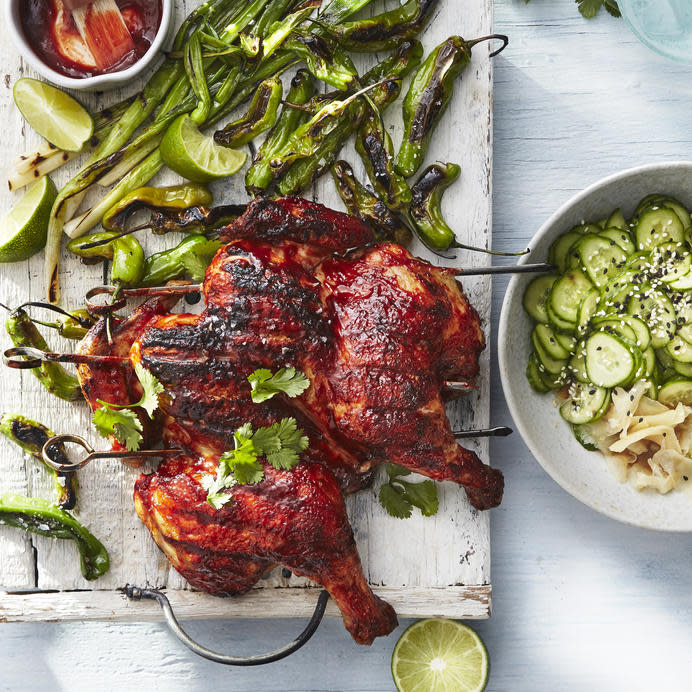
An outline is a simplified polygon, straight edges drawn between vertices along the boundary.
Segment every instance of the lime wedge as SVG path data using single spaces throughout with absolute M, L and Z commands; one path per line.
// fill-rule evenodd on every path
M 166 132 L 160 146 L 160 151 L 163 162 L 175 172 L 191 181 L 203 183 L 234 174 L 242 168 L 247 158 L 247 154 L 236 150 L 217 145 L 212 139 L 202 134 L 192 119 L 186 114 L 176 119 Z
M 52 144 L 61 149 L 68 151 L 79 151 L 93 134 L 93 120 L 83 106 L 69 95 L 50 85 L 32 78 L 21 78 L 14 84 L 13 95 L 15 104 L 31 127 Z
M 486 686 L 489 667 L 487 651 L 479 636 L 469 627 L 453 620 L 427 619 L 416 622 L 403 633 L 394 648 L 391 665 L 393 678 L 399 692 L 481 692 Z
M 57 194 L 57 189 L 49 177 L 45 176 L 31 185 L 26 193 L 0 222 L 0 262 L 4 263 L 21 261 L 29 258 L 45 246 L 50 213 Z

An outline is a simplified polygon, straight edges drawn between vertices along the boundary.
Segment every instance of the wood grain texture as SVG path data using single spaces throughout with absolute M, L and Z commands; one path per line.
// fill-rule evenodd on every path
M 562 491 L 540 468 L 519 438 L 515 436 L 491 442 L 493 463 L 504 470 L 507 483 L 503 505 L 493 512 L 493 617 L 473 624 L 487 645 L 492 666 L 487 692 L 689 692 L 692 672 L 692 605 L 689 594 L 692 554 L 688 535 L 663 535 L 618 524 L 585 507 Z M 510 46 L 495 62 L 493 238 L 496 250 L 521 249 L 549 215 L 575 192 L 606 175 L 635 164 L 692 157 L 692 120 L 690 116 L 690 66 L 660 59 L 637 42 L 623 22 L 603 14 L 584 21 L 571 0 L 496 0 L 494 30 L 510 34 Z M 2 641 L 0 689 L 27 692 L 64 689 L 78 692 L 102 688 L 159 690 L 163 692 L 205 692 L 216 689 L 238 692 L 303 692 L 312 691 L 391 692 L 390 657 L 397 638 L 411 621 L 405 619 L 394 633 L 366 648 L 355 645 L 337 619 L 325 619 L 308 646 L 287 659 L 258 669 L 229 669 L 201 660 L 182 647 L 161 623 L 22 623 L 0 626 Z M 282 644 L 300 632 L 300 620 L 244 619 L 191 621 L 188 629 L 207 645 L 239 655 L 254 654 Z M 492 424 L 513 425 L 505 405 L 493 354 L 491 376 Z M 493 340 L 506 280 L 493 278 Z
M 472 509 L 460 487 L 446 482 L 439 487 L 440 509 L 434 518 L 424 518 L 417 514 L 407 522 L 389 517 L 377 501 L 376 491 L 384 474 L 383 470 L 372 488 L 347 499 L 348 508 L 366 574 L 371 584 L 383 587 L 429 589 L 430 603 L 418 600 L 410 615 L 423 615 L 448 602 L 442 587 L 452 587 L 450 595 L 467 593 L 458 586 L 490 584 L 489 515 Z M 80 577 L 73 544 L 34 536 L 28 538 L 15 530 L 0 531 L 0 584 L 14 588 L 36 587 L 47 590 L 116 589 L 128 583 L 177 589 L 188 589 L 187 584 L 169 565 L 135 515 L 132 504 L 132 488 L 139 473 L 113 461 L 101 461 L 81 470 L 77 515 L 109 549 L 112 569 L 94 585 Z M 449 110 L 431 145 L 428 160 L 454 161 L 462 166 L 462 178 L 448 194 L 446 213 L 462 239 L 474 245 L 487 246 L 490 242 L 491 212 L 491 68 L 488 43 L 475 47 L 473 61 L 458 84 Z M 90 413 L 85 404 L 71 405 L 49 397 L 29 372 L 5 371 L 2 378 L 8 384 L 0 393 L 0 409 L 23 412 L 60 432 L 79 432 L 97 446 L 103 446 L 90 423 Z M 462 17 L 454 0 L 441 0 L 435 14 L 421 38 L 427 51 L 455 32 L 471 38 L 491 32 L 491 0 L 468 0 Z M 42 253 L 25 263 L 0 267 L 1 300 L 10 306 L 41 297 Z M 2 484 L 36 496 L 51 497 L 50 483 L 42 469 L 3 442 L 6 462 L 0 469 Z M 485 351 L 477 390 L 448 410 L 455 429 L 485 427 L 489 420 L 489 360 Z M 61 280 L 64 307 L 79 307 L 86 290 L 103 282 L 101 266 L 82 266 L 63 249 Z M 6 169 L 15 154 L 37 145 L 39 138 L 22 124 L 7 92 L 0 106 L 10 125 L 1 132 L 0 169 Z M 490 280 L 478 276 L 463 282 L 486 327 L 490 318 Z M 212 186 L 216 203 L 245 200 L 242 173 Z M 0 50 L 8 75 L 8 89 L 18 76 L 33 76 L 7 43 Z M 312 190 L 312 197 L 336 208 L 343 208 L 329 176 Z M 256 588 L 273 591 L 277 587 L 303 587 L 309 582 L 298 578 L 284 579 L 278 570 Z M 91 108 L 116 101 L 137 89 L 138 84 L 120 92 L 97 95 L 78 95 Z M 461 251 L 456 261 L 444 261 L 449 266 L 472 266 L 488 264 L 488 256 Z M 140 234 L 148 254 L 173 245 L 174 238 Z M 397 143 L 402 128 L 399 103 L 388 111 L 385 122 Z M 470 599 L 467 611 L 475 617 L 489 614 L 489 602 Z M 75 160 L 51 177 L 60 185 L 78 168 Z M 364 180 L 364 171 L 351 145 L 344 153 Z M 172 185 L 180 180 L 171 172 L 161 172 L 153 182 Z M 487 440 L 469 444 L 485 460 L 489 459 Z M 417 244 L 413 251 L 439 265 L 440 259 Z M 383 56 L 359 56 L 361 72 Z M 197 3 L 177 2 L 178 20 Z M 396 0 L 373 4 L 372 13 L 398 5 Z M 72 343 L 51 339 L 56 350 L 73 348 Z M 82 610 L 84 617 L 101 616 L 101 609 Z M 282 588 L 274 597 L 278 609 L 286 590 Z M 2 205 L 9 206 L 14 199 L 5 191 Z M 223 614 L 243 613 L 243 609 L 226 608 Z M 6 336 L 0 339 L 3 349 L 9 344 Z M 461 615 L 464 607 L 448 612 Z M 268 602 L 264 596 L 258 596 L 260 604 Z

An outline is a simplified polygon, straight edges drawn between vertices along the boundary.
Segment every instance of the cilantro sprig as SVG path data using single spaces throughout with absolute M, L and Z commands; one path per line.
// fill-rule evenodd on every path
M 283 367 L 273 374 L 269 369 L 262 368 L 256 370 L 247 377 L 251 387 L 251 395 L 253 403 L 261 403 L 271 398 L 278 393 L 283 393 L 292 398 L 299 396 L 309 387 L 310 382 L 304 373 L 293 367 Z
M 264 478 L 264 470 L 258 458 L 263 457 L 275 468 L 288 470 L 296 466 L 300 459 L 300 453 L 308 448 L 309 440 L 291 416 L 269 426 L 260 427 L 253 432 L 251 424 L 247 422 L 234 433 L 234 449 L 224 452 L 219 459 L 216 476 L 206 475 L 201 480 L 202 487 L 207 491 L 207 501 L 218 510 L 232 499 L 232 494 L 226 491 L 237 485 L 242 485 L 258 483 Z
M 620 17 L 621 13 L 618 6 L 617 0 L 575 0 L 576 3 L 581 14 L 586 18 L 591 18 L 595 16 L 603 6 L 608 13 L 615 17 Z M 524 0 L 528 3 L 530 0 Z
M 103 437 L 113 436 L 130 451 L 138 451 L 143 440 L 142 433 L 143 429 L 141 422 L 133 409 L 137 407 L 143 408 L 151 419 L 159 404 L 159 397 L 164 391 L 164 387 L 153 374 L 138 363 L 134 369 L 143 390 L 142 396 L 138 402 L 125 405 L 119 405 L 96 399 L 102 407 L 94 411 L 93 420 L 99 434 Z
M 427 480 L 417 483 L 402 480 L 403 476 L 409 475 L 410 471 L 396 464 L 389 463 L 384 466 L 389 480 L 380 487 L 378 498 L 381 504 L 390 515 L 397 518 L 410 518 L 414 506 L 418 508 L 424 516 L 431 516 L 437 513 L 439 505 L 437 494 L 437 489 L 433 481 Z

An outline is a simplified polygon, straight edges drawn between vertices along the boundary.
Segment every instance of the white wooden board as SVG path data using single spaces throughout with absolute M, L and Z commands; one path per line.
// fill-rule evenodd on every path
M 78 516 L 106 546 L 112 559 L 110 572 L 93 584 L 81 578 L 74 545 L 0 527 L 0 587 L 0 619 L 135 619 L 151 617 L 152 608 L 142 603 L 129 605 L 117 589 L 127 584 L 161 587 L 174 591 L 188 588 L 186 582 L 173 570 L 135 514 L 132 502 L 132 487 L 139 473 L 114 462 L 98 462 L 80 471 Z M 388 517 L 375 498 L 379 477 L 372 488 L 348 498 L 348 509 L 367 579 L 395 606 L 400 615 L 419 616 L 487 617 L 490 612 L 490 558 L 489 513 L 478 513 L 469 504 L 462 489 L 448 482 L 439 486 L 440 509 L 436 517 L 399 520 Z M 472 63 L 456 86 L 452 103 L 431 144 L 428 160 L 454 161 L 462 166 L 462 178 L 447 192 L 446 215 L 461 241 L 486 247 L 490 242 L 491 214 L 492 71 L 488 43 L 475 47 Z M 306 581 L 293 577 L 284 580 L 279 570 L 256 587 L 266 592 L 206 605 L 210 597 L 195 593 L 179 595 L 187 615 L 246 616 L 301 615 L 313 609 L 314 594 L 305 592 Z M 60 432 L 76 432 L 102 445 L 94 433 L 87 404 L 70 405 L 47 394 L 29 371 L 1 370 L 0 411 L 22 412 Z M 40 139 L 23 121 L 12 103 L 11 88 L 18 77 L 34 75 L 7 40 L 0 45 L 0 55 L 5 71 L 0 109 L 0 170 L 7 170 L 16 154 L 35 148 Z M 467 0 L 462 6 L 454 0 L 441 0 L 422 38 L 426 52 L 454 32 L 469 38 L 491 33 L 492 0 Z M 0 439 L 0 490 L 51 498 L 52 487 L 42 468 L 4 439 Z M 43 253 L 25 263 L 0 266 L 0 301 L 10 306 L 42 298 Z M 489 422 L 489 385 L 488 348 L 482 358 L 477 390 L 448 410 L 454 429 L 485 427 Z M 100 266 L 82 266 L 64 251 L 61 277 L 64 306 L 71 309 L 81 305 L 86 290 L 103 282 Z M 490 281 L 486 276 L 465 279 L 464 286 L 487 327 L 490 314 Z M 213 186 L 216 203 L 246 200 L 241 174 Z M 141 87 L 139 82 L 119 92 L 78 95 L 91 108 L 113 103 Z M 326 178 L 308 195 L 336 208 L 343 208 L 330 180 Z M 467 267 L 489 264 L 489 256 L 460 250 L 449 266 Z M 141 235 L 147 254 L 172 246 L 175 239 Z M 400 135 L 400 106 L 396 103 L 385 116 L 396 144 Z M 96 593 L 50 593 L 19 596 L 10 592 L 26 589 L 67 591 L 97 589 Z M 342 152 L 361 179 L 366 179 L 357 156 L 350 148 Z M 74 161 L 52 176 L 59 186 L 77 169 Z M 193 0 L 177 0 L 177 21 L 198 3 Z M 416 244 L 413 251 L 438 265 L 442 260 Z M 4 190 L 0 198 L 3 212 L 14 203 L 16 196 Z M 487 440 L 469 444 L 487 462 Z M 153 182 L 170 185 L 180 180 L 167 171 Z M 396 0 L 373 4 L 373 13 L 396 6 Z M 50 336 L 56 350 L 73 346 Z M 376 60 L 368 55 L 357 66 L 366 69 Z M 0 340 L 3 350 L 11 344 L 4 333 Z

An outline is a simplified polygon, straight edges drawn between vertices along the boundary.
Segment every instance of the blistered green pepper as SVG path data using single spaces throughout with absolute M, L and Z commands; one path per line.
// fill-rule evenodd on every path
M 143 208 L 154 209 L 181 210 L 192 206 L 212 204 L 213 199 L 211 193 L 204 185 L 190 182 L 185 184 L 167 187 L 141 187 L 133 190 L 107 211 L 102 220 L 103 227 L 110 231 L 125 231 L 127 219 L 135 212 Z
M 253 139 L 259 134 L 271 128 L 275 123 L 282 96 L 282 82 L 276 78 L 271 78 L 261 82 L 257 89 L 246 114 L 239 119 L 230 123 L 214 133 L 214 141 L 223 146 L 235 148 L 247 143 Z
M 386 206 L 384 202 L 366 188 L 355 178 L 351 167 L 346 161 L 337 161 L 332 168 L 332 174 L 338 191 L 350 214 L 358 217 L 372 228 L 378 240 L 391 241 L 401 244 L 407 244 L 411 238 L 411 232 L 401 219 Z
M 76 503 L 76 478 L 74 473 L 59 473 L 45 463 L 42 456 L 42 449 L 45 444 L 55 433 L 42 424 L 19 415 L 5 413 L 0 420 L 0 432 L 26 452 L 43 464 L 48 473 L 52 476 L 58 499 L 58 505 L 63 509 L 73 509 Z M 56 450 L 56 460 L 62 463 L 69 463 L 63 450 Z
M 471 45 L 459 36 L 452 36 L 432 51 L 417 71 L 403 102 L 404 135 L 395 165 L 396 171 L 407 178 L 415 174 L 422 164 L 433 131 L 448 106 L 452 95 L 454 82 L 471 60 Z
M 86 528 L 67 512 L 41 498 L 29 498 L 14 494 L 8 493 L 0 495 L 0 525 L 8 525 L 51 538 L 75 540 L 79 551 L 81 573 L 86 580 L 94 580 L 104 575 L 109 569 L 109 556 L 104 546 Z
M 455 245 L 455 234 L 444 220 L 441 209 L 441 199 L 444 191 L 459 177 L 461 167 L 452 163 L 430 165 L 425 170 L 411 189 L 412 193 L 412 200 L 410 206 L 410 216 L 422 242 L 429 247 L 440 250 L 446 250 Z
M 287 50 L 291 51 L 306 64 L 308 70 L 312 73 L 314 77 L 332 86 L 341 91 L 346 91 L 357 82 L 357 71 L 348 55 L 339 44 L 322 36 L 306 31 L 294 31 L 283 47 Z
M 307 70 L 300 69 L 293 78 L 287 98 L 287 103 L 283 108 L 274 126 L 255 155 L 251 166 L 246 173 L 245 183 L 248 193 L 254 195 L 270 186 L 273 180 L 273 174 L 269 163 L 275 152 L 284 146 L 298 126 L 305 122 L 309 116 L 306 111 L 292 107 L 288 104 L 303 105 L 309 101 L 314 93 L 314 84 L 312 76 Z
M 348 139 L 357 129 L 367 107 L 359 100 L 350 105 L 345 114 L 339 119 L 334 128 L 323 140 L 312 156 L 295 161 L 281 176 L 276 188 L 283 195 L 293 195 L 305 189 L 328 170 L 338 158 L 341 150 Z M 376 65 L 362 77 L 361 81 L 364 86 L 376 84 L 388 78 L 404 77 L 414 69 L 421 59 L 423 51 L 420 42 L 413 40 L 406 40 L 401 43 L 396 52 Z M 368 94 L 376 106 L 382 113 L 400 94 L 400 85 L 394 80 L 380 84 Z
M 390 135 L 384 128 L 380 115 L 371 109 L 366 114 L 356 136 L 355 147 L 362 160 L 369 178 L 376 192 L 386 205 L 392 209 L 399 209 L 411 202 L 411 191 L 405 179 L 394 170 L 394 152 L 393 145 Z
M 85 308 L 71 311 L 71 317 L 65 316 L 58 317 L 57 328 L 59 335 L 65 338 L 75 340 L 81 340 L 86 334 L 88 330 L 86 326 L 84 326 L 85 320 L 93 321 L 93 316 L 91 316 Z
M 145 258 L 143 250 L 138 240 L 132 235 L 124 235 L 119 237 L 115 230 L 88 234 L 72 240 L 67 244 L 69 250 L 86 261 L 112 260 L 111 271 L 111 284 L 122 286 L 137 286 L 143 274 Z
M 163 285 L 168 281 L 186 276 L 195 281 L 202 281 L 206 270 L 214 255 L 223 244 L 217 240 L 210 240 L 202 235 L 190 235 L 181 241 L 175 248 L 154 254 L 146 259 L 144 274 L 140 285 L 147 286 L 154 286 Z
M 67 372 L 59 363 L 49 362 L 42 362 L 39 367 L 30 369 L 32 373 L 50 393 L 68 401 L 76 401 L 82 399 L 82 392 L 78 380 Z M 6 329 L 15 347 L 32 347 L 46 352 L 50 351 L 48 345 L 27 313 L 20 308 L 11 312 L 6 320 Z
M 341 23 L 334 28 L 334 32 L 339 38 L 339 43 L 348 50 L 354 52 L 371 52 L 392 49 L 399 45 L 402 39 L 411 38 L 418 34 L 424 26 L 438 0 L 409 0 L 402 5 L 394 9 L 366 19 Z
M 170 232 L 201 233 L 208 233 L 227 225 L 244 213 L 246 205 L 222 205 L 215 207 L 198 206 L 175 212 L 160 210 L 153 212 L 149 222 L 152 230 L 155 234 L 164 234 Z

